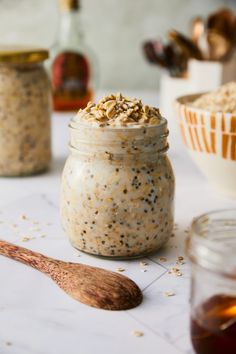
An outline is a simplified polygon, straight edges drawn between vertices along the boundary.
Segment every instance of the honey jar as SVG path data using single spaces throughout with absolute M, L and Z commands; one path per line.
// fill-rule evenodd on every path
M 187 250 L 192 266 L 191 291 L 191 339 L 194 349 L 197 354 L 236 354 L 236 209 L 212 212 L 202 215 L 193 221 L 191 229 L 191 234 L 187 241 Z

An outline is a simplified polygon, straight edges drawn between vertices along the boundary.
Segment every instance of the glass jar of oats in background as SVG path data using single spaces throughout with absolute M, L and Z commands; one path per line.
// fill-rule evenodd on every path
M 43 65 L 43 61 L 48 58 L 48 50 L 20 47 L 5 46 L 0 48 L 0 176 L 17 176 L 35 174 L 43 171 L 47 169 L 51 156 L 50 133 L 51 93 L 49 80 Z
M 236 354 L 236 209 L 212 212 L 201 216 L 195 219 L 192 224 L 191 235 L 187 243 L 187 250 L 192 266 L 191 312 L 191 338 L 194 349 L 197 354 Z
M 143 256 L 160 248 L 169 238 L 172 232 L 173 224 L 174 175 L 166 153 L 168 149 L 167 136 L 168 136 L 167 121 L 161 117 L 157 109 L 142 105 L 140 100 L 126 98 L 121 95 L 111 95 L 101 100 L 97 105 L 91 104 L 85 109 L 80 111 L 70 124 L 70 149 L 71 153 L 66 163 L 63 173 L 61 191 L 61 218 L 64 229 L 74 247 L 85 252 L 96 255 L 115 258 L 127 258 Z

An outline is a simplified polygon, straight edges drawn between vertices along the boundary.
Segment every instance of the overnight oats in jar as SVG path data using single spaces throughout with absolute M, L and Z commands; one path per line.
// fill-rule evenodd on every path
M 50 119 L 51 111 L 51 90 L 49 78 L 44 68 L 43 63 L 48 57 L 48 50 L 29 47 L 13 46 L 0 47 L 0 176 L 18 176 L 29 175 L 40 173 L 48 168 L 51 157 Z
M 115 258 L 129 258 L 142 256 L 157 250 L 168 241 L 173 228 L 174 176 L 171 165 L 166 154 L 168 147 L 167 139 L 168 133 L 166 120 L 162 118 L 158 109 L 143 105 L 140 100 L 127 98 L 121 94 L 107 96 L 100 100 L 97 105 L 90 103 L 84 110 L 80 110 L 70 123 L 70 147 L 71 153 L 66 163 L 63 173 L 61 191 L 61 216 L 63 227 L 73 246 L 80 250 L 91 254 Z

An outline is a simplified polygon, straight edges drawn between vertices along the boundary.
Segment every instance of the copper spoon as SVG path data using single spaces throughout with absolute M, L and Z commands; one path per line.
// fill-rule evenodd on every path
M 138 286 L 130 279 L 120 274 L 103 269 L 77 263 L 66 262 L 50 258 L 43 255 L 7 242 L 0 240 L 0 254 L 30 266 L 44 273 L 57 283 L 57 285 L 69 295 L 76 300 L 93 307 L 110 310 L 126 310 L 138 306 L 142 301 L 142 293 Z

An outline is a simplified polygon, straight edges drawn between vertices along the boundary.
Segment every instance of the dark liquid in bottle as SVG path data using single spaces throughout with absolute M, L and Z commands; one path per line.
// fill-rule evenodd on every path
M 224 295 L 216 295 L 208 300 L 197 309 L 194 316 L 191 320 L 191 338 L 194 349 L 197 354 L 236 354 L 236 297 L 232 297 Z
M 59 111 L 75 111 L 81 108 L 86 107 L 88 102 L 92 100 L 93 96 L 93 93 L 90 87 L 90 67 L 88 62 L 85 56 L 81 54 L 72 52 L 63 52 L 58 55 L 54 60 L 52 67 L 53 102 L 54 110 Z

